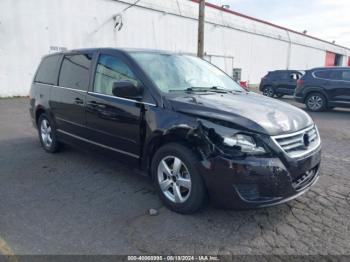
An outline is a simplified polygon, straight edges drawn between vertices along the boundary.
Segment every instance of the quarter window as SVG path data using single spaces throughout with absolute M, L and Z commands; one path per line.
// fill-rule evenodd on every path
M 59 61 L 60 57 L 59 55 L 51 55 L 43 58 L 41 63 L 36 74 L 35 79 L 34 81 L 40 83 L 55 85 L 57 84 L 58 70 Z
M 59 86 L 71 88 L 85 91 L 88 89 L 89 81 L 89 70 L 91 65 L 92 55 L 88 54 L 81 54 L 77 55 L 68 55 L 64 57 L 61 68 L 59 79 Z
M 322 79 L 331 80 L 341 80 L 341 71 L 339 70 L 323 70 L 321 71 L 317 71 L 315 72 L 315 76 Z
M 324 79 L 328 79 L 330 75 L 329 73 L 331 72 L 328 71 L 316 71 L 315 74 L 316 77 Z
M 100 55 L 98 62 L 96 71 L 95 75 L 94 88 L 94 92 L 100 93 L 108 95 L 113 95 L 112 91 L 114 82 L 123 81 L 127 80 L 130 81 L 136 85 L 138 85 L 138 81 L 133 73 L 126 63 L 125 63 L 120 59 L 116 57 L 108 55 Z

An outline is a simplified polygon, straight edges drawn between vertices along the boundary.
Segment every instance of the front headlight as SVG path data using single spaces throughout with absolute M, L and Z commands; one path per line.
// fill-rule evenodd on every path
M 262 154 L 266 153 L 265 149 L 262 147 L 257 145 L 253 137 L 246 135 L 240 134 L 236 134 L 230 137 L 224 137 L 223 141 L 223 145 L 235 148 L 239 150 L 244 153 L 253 154 Z

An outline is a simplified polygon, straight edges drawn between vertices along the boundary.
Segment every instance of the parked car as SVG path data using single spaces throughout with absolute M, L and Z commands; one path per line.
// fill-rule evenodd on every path
M 260 84 L 259 89 L 265 96 L 272 97 L 276 96 L 280 98 L 284 95 L 293 95 L 296 87 L 296 83 L 298 79 L 300 79 L 303 74 L 303 71 L 289 70 L 277 70 L 275 71 L 271 71 L 265 76 L 261 80 Z
M 321 67 L 306 71 L 305 75 L 297 82 L 297 87 L 294 94 L 295 100 L 306 105 L 307 109 L 311 111 L 322 111 L 336 107 L 350 107 L 350 67 Z
M 244 90 L 232 79 L 218 68 L 203 60 L 192 56 L 145 50 L 103 49 L 84 49 L 49 55 L 43 58 L 33 81 L 30 93 L 30 111 L 33 123 L 37 128 L 40 141 L 44 150 L 51 153 L 58 152 L 63 142 L 81 147 L 96 147 L 109 154 L 113 154 L 133 167 L 137 166 L 152 177 L 158 194 L 167 207 L 177 212 L 184 213 L 194 212 L 204 205 L 208 199 L 220 207 L 250 208 L 274 205 L 288 201 L 307 191 L 318 179 L 321 156 L 321 140 L 316 126 L 306 112 L 286 103 Z

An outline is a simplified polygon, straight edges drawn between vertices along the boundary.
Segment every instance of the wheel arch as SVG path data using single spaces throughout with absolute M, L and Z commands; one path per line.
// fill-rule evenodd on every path
M 40 106 L 38 106 L 35 111 L 35 122 L 38 127 L 38 123 L 40 116 L 44 113 L 46 113 L 46 111 L 44 107 Z
M 306 98 L 312 93 L 321 93 L 326 99 L 326 101 L 328 104 L 329 98 L 326 91 L 322 88 L 318 87 L 307 87 L 303 93 L 303 102 L 306 103 Z
M 199 142 L 198 139 L 194 133 L 192 133 L 193 129 L 188 126 L 178 126 L 165 131 L 159 131 L 155 132 L 145 145 L 144 148 L 141 160 L 141 168 L 149 173 L 154 154 L 156 153 L 159 148 L 166 144 L 171 143 L 178 143 L 189 148 L 191 150 L 201 159 L 203 158 L 198 146 Z

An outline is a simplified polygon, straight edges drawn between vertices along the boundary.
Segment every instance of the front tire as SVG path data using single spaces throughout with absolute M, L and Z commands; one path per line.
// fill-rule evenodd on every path
M 49 153 L 54 153 L 58 152 L 61 146 L 61 145 L 57 139 L 57 133 L 53 122 L 49 116 L 44 113 L 42 114 L 41 114 L 38 120 L 38 133 L 40 142 L 45 151 Z
M 305 103 L 308 110 L 314 112 L 319 112 L 324 111 L 327 107 L 327 101 L 325 97 L 325 96 L 320 93 L 315 92 L 310 94 L 306 97 Z
M 171 210 L 179 213 L 186 214 L 194 213 L 198 210 L 205 204 L 207 197 L 206 189 L 202 178 L 196 169 L 195 163 L 198 163 L 199 159 L 189 148 L 177 143 L 163 145 L 155 154 L 152 161 L 151 171 L 158 194 L 165 205 Z

